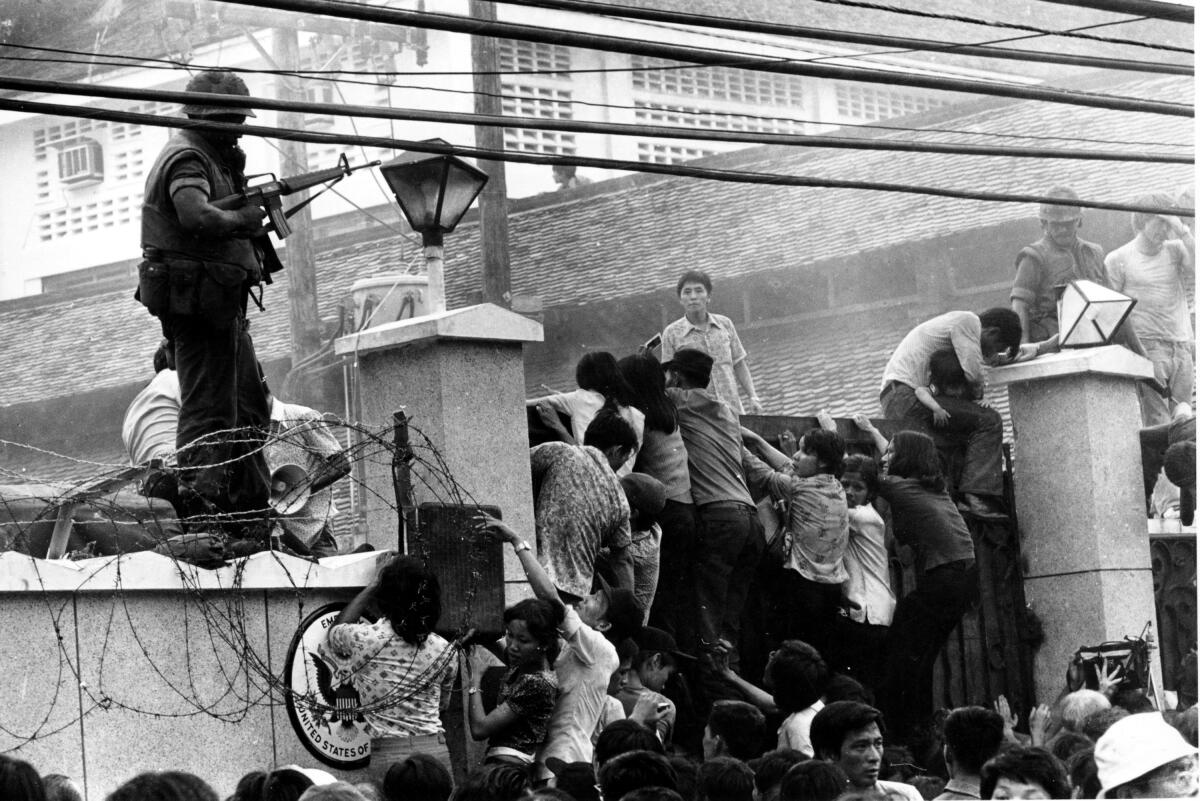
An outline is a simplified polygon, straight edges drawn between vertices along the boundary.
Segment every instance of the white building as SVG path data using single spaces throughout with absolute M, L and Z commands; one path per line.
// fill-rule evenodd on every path
M 648 57 L 506 40 L 499 47 L 504 114 L 554 119 L 683 126 L 705 129 L 806 134 L 845 124 L 864 123 L 922 111 L 962 98 L 949 93 L 875 84 L 850 83 L 721 67 L 687 66 Z M 139 253 L 140 205 L 146 171 L 170 132 L 165 128 L 0 112 L 0 167 L 7 189 L 0 197 L 0 299 L 132 280 Z M 313 75 L 299 79 L 309 101 L 461 112 L 473 112 L 470 43 L 465 34 L 357 24 L 340 21 L 316 21 L 236 6 L 169 2 L 119 10 L 118 26 L 155 22 L 157 48 L 131 40 L 96 38 L 95 61 L 112 62 L 111 56 L 147 53 L 185 59 L 191 67 L 220 66 L 242 71 L 253 95 L 277 95 L 272 66 L 277 24 L 299 27 L 300 69 L 342 72 L 335 81 Z M 695 29 L 499 4 L 500 20 L 570 30 L 599 30 L 608 35 L 792 59 L 823 58 L 826 62 L 983 80 L 996 78 L 995 73 L 941 66 L 902 56 L 855 58 L 853 49 L 778 38 Z M 505 148 L 526 153 L 578 155 L 656 163 L 682 162 L 742 146 L 734 143 L 506 128 Z M 149 59 L 123 67 L 91 65 L 81 56 L 76 66 L 23 71 L 25 75 L 137 88 L 182 90 L 189 74 Z M 471 126 L 310 115 L 307 129 L 409 140 L 439 137 L 458 145 L 474 144 Z M 379 175 L 356 174 L 312 205 L 316 219 L 368 207 L 375 216 L 396 223 L 400 216 Z M 520 197 L 555 190 L 549 166 L 508 164 L 509 196 Z M 342 151 L 355 163 L 394 157 L 392 149 L 308 145 L 309 170 L 332 166 Z M 26 98 L 169 115 L 179 113 L 174 105 L 43 95 Z M 249 172 L 295 172 L 280 166 L 276 141 L 246 137 Z M 466 0 L 443 0 L 429 10 L 466 15 Z M 276 125 L 275 112 L 259 111 L 255 124 Z M 578 175 L 592 179 L 613 177 L 611 172 L 581 169 Z M 165 9 L 166 17 L 151 19 L 154 8 Z M 396 7 L 412 8 L 415 0 L 405 0 Z

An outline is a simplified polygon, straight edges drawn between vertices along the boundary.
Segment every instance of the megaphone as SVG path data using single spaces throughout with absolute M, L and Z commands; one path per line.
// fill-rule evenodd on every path
M 289 516 L 298 513 L 308 502 L 311 492 L 307 471 L 298 464 L 285 464 L 274 470 L 271 475 L 271 484 L 270 503 L 277 513 L 283 516 Z

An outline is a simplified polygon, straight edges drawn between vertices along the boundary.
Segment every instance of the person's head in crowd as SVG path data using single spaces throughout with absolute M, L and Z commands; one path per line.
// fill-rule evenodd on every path
M 666 375 L 665 382 L 667 387 L 683 389 L 703 389 L 708 386 L 714 361 L 710 355 L 700 350 L 692 348 L 682 348 L 674 353 L 673 358 L 661 365 Z
M 677 642 L 669 632 L 650 626 L 643 626 L 633 637 L 639 648 L 632 664 L 642 686 L 654 692 L 662 693 L 667 683 L 676 672 L 681 661 L 691 659 L 679 649 Z
M 666 503 L 666 487 L 661 481 L 647 474 L 638 472 L 630 472 L 619 479 L 630 509 L 630 528 L 635 532 L 648 530 L 656 522 Z
M 300 801 L 365 801 L 364 795 L 353 785 L 347 782 L 336 782 L 331 784 L 309 787 L 300 797 Z
M 1070 789 L 1063 765 L 1047 751 L 1039 747 L 1020 746 L 1007 749 L 985 763 L 981 772 L 980 797 L 984 799 L 1061 799 L 1070 797 Z
M 412 646 L 421 646 L 437 624 L 441 614 L 441 601 L 440 584 L 436 575 L 416 556 L 402 555 L 396 557 L 380 571 L 378 591 L 373 596 L 382 614 L 388 618 L 396 635 Z
M 1194 747 L 1199 746 L 1198 727 L 1198 710 L 1194 705 L 1185 710 L 1169 713 L 1164 713 L 1164 717 L 1170 725 L 1177 729 L 1188 743 Z
M 994 307 L 981 312 L 979 316 L 982 330 L 980 340 L 981 353 L 985 362 L 993 366 L 1009 362 L 1015 357 L 1021 343 L 1022 330 L 1019 316 L 1010 308 Z
M 891 476 L 916 480 L 924 488 L 933 492 L 940 492 L 946 487 L 938 452 L 933 439 L 924 433 L 908 430 L 895 432 L 882 459 L 883 472 Z
M 683 798 L 690 800 L 695 798 L 699 772 L 699 767 L 697 763 L 679 754 L 668 755 L 668 760 L 675 772 L 677 781 L 676 789 Z
M 265 771 L 250 771 L 241 777 L 238 781 L 233 794 L 226 801 L 260 801 L 265 780 L 269 774 Z
M 624 639 L 632 637 L 641 627 L 644 616 L 644 611 L 631 590 L 619 587 L 611 587 L 598 573 L 596 577 L 599 589 L 574 603 L 574 607 L 581 621 L 593 629 L 603 633 L 612 643 L 619 643 Z
M 684 801 L 684 797 L 678 791 L 663 787 L 644 787 L 629 792 L 622 796 L 621 801 Z M 687 801 L 691 801 L 692 797 L 688 797 Z
M 557 787 L 548 786 L 529 790 L 522 798 L 521 801 L 577 801 L 570 793 Z
M 439 760 L 429 754 L 415 753 L 391 765 L 386 772 L 383 783 L 384 796 L 390 801 L 447 801 L 454 786 L 449 772 Z
M 799 640 L 785 641 L 771 656 L 764 671 L 764 685 L 772 694 L 773 700 L 782 712 L 790 714 L 804 710 L 820 699 L 825 691 L 829 675 L 827 667 L 819 652 L 810 645 Z
M 622 358 L 618 363 L 618 366 L 632 393 L 632 405 L 644 413 L 646 428 L 668 434 L 674 431 L 677 425 L 676 406 L 665 393 L 666 385 L 662 364 L 651 352 L 642 352 Z
M 523 670 L 544 670 L 552 667 L 558 655 L 560 646 L 558 628 L 563 622 L 565 611 L 562 604 L 544 599 L 528 598 L 520 601 L 506 609 L 503 616 L 505 627 L 505 656 L 508 667 Z
M 529 773 L 525 768 L 512 764 L 486 764 L 470 772 L 460 785 L 456 788 L 452 797 L 456 801 L 517 801 L 531 788 Z
M 1167 798 L 1192 797 L 1200 794 L 1200 784 L 1198 780 L 1197 749 L 1185 741 L 1178 731 L 1168 724 L 1158 712 L 1130 715 L 1114 723 L 1096 743 L 1094 757 L 1103 798 Z
M 1078 230 L 1082 224 L 1082 209 L 1077 203 L 1079 199 L 1077 194 L 1067 186 L 1055 186 L 1044 192 L 1047 198 L 1076 202 L 1067 204 L 1045 203 L 1040 204 L 1039 211 L 1040 224 L 1044 235 L 1060 248 L 1069 249 L 1075 245 Z
M 874 787 L 879 778 L 882 762 L 884 744 L 881 726 L 882 714 L 875 708 L 854 701 L 839 701 L 827 705 L 816 714 L 810 726 L 810 736 L 816 757 L 837 765 L 846 775 L 851 788 L 866 789 Z
M 1094 745 L 1092 740 L 1080 732 L 1062 730 L 1046 743 L 1046 747 L 1055 758 L 1065 764 L 1071 755 L 1081 750 L 1091 749 Z
M 203 780 L 193 774 L 179 771 L 164 771 L 160 772 L 146 772 L 133 777 L 108 795 L 107 801 L 219 801 L 216 792 Z M 1 795 L 5 800 L 24 801 L 21 796 L 11 796 Z
M 590 762 L 575 762 L 567 763 L 556 757 L 549 757 L 546 761 L 546 767 L 552 772 L 551 785 L 571 795 L 575 801 L 599 801 L 599 796 L 596 787 L 596 775 L 594 765 Z
M 1149 212 L 1136 211 L 1131 213 L 1132 228 L 1139 245 L 1139 250 L 1148 255 L 1156 255 L 1166 241 L 1174 237 L 1173 229 L 1163 215 Z M 1134 201 L 1134 205 L 1156 208 L 1170 208 L 1175 205 L 1173 197 L 1166 193 L 1152 193 L 1138 196 Z
M 329 773 L 320 769 L 304 768 L 297 765 L 287 765 L 272 771 L 264 779 L 262 791 L 262 801 L 297 801 L 308 788 L 315 786 L 323 786 L 334 783 L 336 779 Z
M 967 380 L 956 352 L 951 346 L 935 351 L 929 358 L 930 385 L 939 396 L 954 398 L 970 398 L 974 395 L 972 383 Z
M 713 704 L 704 733 L 703 744 L 703 755 L 705 760 L 722 756 L 730 756 L 744 761 L 760 755 L 759 747 L 763 739 L 766 718 L 757 707 L 745 702 L 733 700 L 719 700 Z
M 755 783 L 759 801 L 777 801 L 780 794 L 780 783 L 789 769 L 795 765 L 808 761 L 808 757 L 801 752 L 793 749 L 782 748 L 771 751 L 758 758 L 750 760 L 748 764 L 754 773 Z
M 632 405 L 633 393 L 618 366 L 617 360 L 611 353 L 602 351 L 584 353 L 577 364 L 576 371 L 576 382 L 580 389 L 597 392 L 607 399 L 611 399 L 623 406 Z
M 1082 733 L 1095 742 L 1114 724 L 1118 721 L 1129 716 L 1129 712 L 1119 707 L 1113 707 L 1096 711 L 1084 718 L 1081 729 Z
M 1067 759 L 1065 766 L 1071 788 L 1071 798 L 1095 799 L 1101 790 L 1094 757 L 1094 748 L 1090 745 L 1088 748 L 1075 752 Z
M 697 270 L 688 270 L 679 277 L 676 286 L 677 296 L 686 315 L 698 316 L 701 320 L 706 312 L 711 301 L 712 291 L 712 282 L 710 277 L 704 272 Z
M 845 791 L 849 781 L 845 773 L 837 764 L 819 759 L 797 763 L 792 766 L 781 779 L 778 796 L 779 801 L 832 801 Z
M 611 402 L 606 401 L 585 430 L 583 444 L 601 450 L 613 471 L 617 470 L 632 456 L 638 445 L 637 436 L 633 428 L 621 415 Z
M 45 801 L 45 790 L 42 778 L 29 762 L 0 754 L 0 798 L 16 801 Z
M 77 784 L 68 776 L 61 774 L 50 774 L 42 777 L 46 801 L 83 801 L 83 794 Z
M 607 693 L 615 697 L 619 691 L 627 685 L 629 675 L 633 668 L 633 662 L 639 651 L 637 643 L 632 637 L 626 637 L 615 644 L 618 656 L 618 668 L 611 674 Z
M 1063 727 L 1068 730 L 1075 731 L 1080 731 L 1084 720 L 1092 713 L 1108 709 L 1112 706 L 1108 698 L 1098 691 L 1087 689 L 1081 689 L 1065 695 L 1061 702 L 1061 714 Z
M 874 459 L 861 454 L 851 454 L 844 458 L 841 482 L 847 498 L 848 507 L 864 506 L 872 502 L 878 493 L 878 468 Z
M 753 801 L 755 792 L 754 773 L 746 763 L 741 760 L 730 757 L 719 757 L 706 761 L 700 766 L 695 797 L 697 801 Z
M 1004 741 L 1004 723 L 1002 717 L 995 711 L 979 706 L 968 706 L 954 709 L 947 716 L 943 725 L 943 754 L 950 777 L 965 781 L 978 781 L 983 764 L 996 755 Z
M 798 442 L 798 449 L 792 458 L 792 471 L 797 477 L 806 478 L 821 474 L 825 474 L 840 477 L 842 473 L 845 448 L 844 439 L 836 432 L 817 427 L 805 433 Z
M 944 791 L 947 783 L 942 777 L 934 775 L 920 775 L 912 778 L 909 782 L 921 795 L 923 799 L 930 800 L 935 798 Z
M 666 752 L 664 747 L 653 730 L 636 720 L 625 719 L 614 721 L 604 728 L 597 739 L 594 749 L 594 755 L 597 768 L 601 767 L 616 756 L 633 751 L 649 751 L 662 754 Z
M 842 674 L 832 674 L 825 685 L 825 690 L 822 697 L 826 703 L 837 701 L 855 701 L 869 705 L 873 705 L 874 695 L 871 690 L 852 677 Z
M 1154 703 L 1143 690 L 1133 687 L 1125 686 L 1117 688 L 1110 700 L 1112 707 L 1119 707 L 1133 714 L 1155 711 Z
M 620 799 L 630 791 L 646 787 L 666 787 L 674 790 L 678 789 L 675 771 L 664 754 L 647 751 L 632 751 L 613 758 L 600 767 L 597 774 L 601 798 L 606 799 Z

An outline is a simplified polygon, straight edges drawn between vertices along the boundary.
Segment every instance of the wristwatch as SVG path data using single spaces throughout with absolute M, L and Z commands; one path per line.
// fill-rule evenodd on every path
M 480 687 L 468 687 L 468 696 L 474 696 L 480 692 Z
M 514 544 L 514 553 L 519 553 L 523 551 L 527 551 L 531 550 L 531 546 L 526 541 L 522 540 L 519 544 Z

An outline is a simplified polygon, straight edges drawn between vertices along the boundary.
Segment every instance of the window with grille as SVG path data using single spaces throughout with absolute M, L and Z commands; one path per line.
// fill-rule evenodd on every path
M 707 67 L 685 66 L 673 61 L 635 55 L 631 59 L 633 87 L 638 90 L 663 94 L 705 97 L 746 104 L 780 106 L 800 106 L 803 101 L 803 79 L 798 76 L 781 75 L 724 67 Z
M 635 118 L 638 123 L 653 125 L 668 125 L 719 130 L 778 133 L 804 133 L 804 123 L 793 119 L 757 116 L 724 112 L 693 107 L 658 104 L 635 100 Z
M 128 194 L 70 207 L 51 210 L 40 213 L 37 220 L 37 233 L 40 241 L 47 242 L 75 235 L 80 235 L 102 229 L 133 224 L 140 218 L 140 197 Z
M 638 147 L 638 160 L 645 163 L 666 164 L 676 164 L 716 154 L 718 151 L 709 149 L 693 147 L 669 145 L 653 142 L 639 142 Z
M 104 175 L 102 150 L 98 142 L 87 138 L 61 144 L 58 155 L 59 178 L 63 183 L 73 185 L 95 183 L 103 180 Z
M 570 50 L 564 46 L 504 39 L 499 39 L 497 45 L 497 56 L 499 71 L 514 73 L 520 72 L 531 73 L 555 73 L 569 71 L 571 63 Z
M 931 96 L 861 85 L 839 84 L 836 89 L 837 111 L 840 116 L 865 120 L 876 120 L 916 113 L 945 105 L 942 101 Z
M 143 151 L 139 149 L 133 149 L 114 154 L 113 179 L 117 181 L 126 181 L 139 179 L 144 176 L 144 168 Z
M 502 112 L 508 116 L 532 117 L 568 120 L 573 118 L 571 92 L 567 90 L 519 84 L 503 83 Z M 505 128 L 504 133 L 505 149 L 527 152 L 572 155 L 576 153 L 576 137 L 572 133 L 514 128 Z

